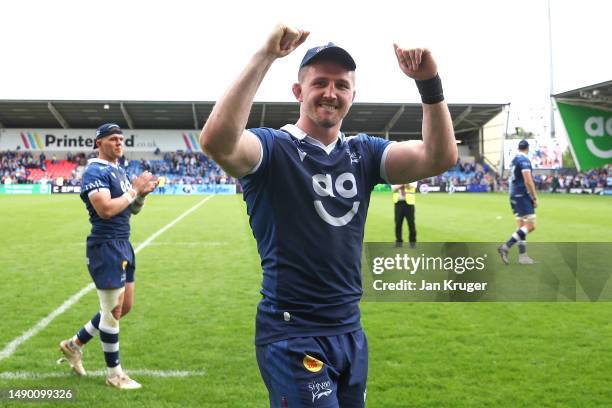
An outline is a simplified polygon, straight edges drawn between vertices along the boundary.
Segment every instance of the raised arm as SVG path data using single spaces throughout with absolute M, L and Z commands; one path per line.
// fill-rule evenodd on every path
M 252 170 L 260 160 L 262 152 L 260 143 L 254 134 L 245 130 L 255 94 L 267 72 L 274 61 L 289 54 L 305 41 L 310 32 L 282 25 L 277 25 L 269 36 L 264 46 L 256 52 L 246 67 L 221 98 L 217 102 L 206 123 L 200 135 L 200 144 L 204 152 L 222 167 L 225 172 L 234 177 L 242 177 Z
M 451 117 L 446 103 L 443 99 L 441 84 L 437 72 L 437 66 L 430 51 L 422 48 L 410 49 L 402 49 L 394 43 L 395 53 L 401 70 L 409 77 L 415 79 L 423 100 L 422 142 L 401 142 L 393 144 L 389 149 L 386 161 L 386 170 L 389 183 L 405 183 L 440 174 L 455 164 L 457 159 L 457 151 Z

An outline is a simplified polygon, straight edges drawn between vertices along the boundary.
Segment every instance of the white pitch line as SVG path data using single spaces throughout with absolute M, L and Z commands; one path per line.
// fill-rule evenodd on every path
M 161 246 L 168 247 L 166 246 L 189 247 L 205 247 L 226 246 L 231 244 L 229 242 L 221 241 L 212 241 L 208 242 L 198 241 L 193 242 L 151 242 L 148 246 Z M 63 245 L 86 247 L 86 242 L 82 242 L 78 243 L 72 243 Z M 134 242 L 131 244 L 140 244 Z
M 6 359 L 15 352 L 16 349 L 24 342 L 35 335 L 43 329 L 57 317 L 63 313 L 74 304 L 83 296 L 94 288 L 94 284 L 90 283 L 63 303 L 63 304 L 44 318 L 42 319 L 34 326 L 6 345 L 4 349 L 0 353 L 0 360 Z
M 142 243 L 134 250 L 136 255 L 141 249 L 146 247 L 152 241 L 164 232 L 173 226 L 184 218 L 192 212 L 199 208 L 202 205 L 214 196 L 212 195 L 206 197 L 197 204 L 191 208 L 161 229 L 152 235 Z
M 51 323 L 55 318 L 63 313 L 78 301 L 82 297 L 96 287 L 91 283 L 65 301 L 62 305 L 41 320 L 35 325 L 15 339 L 8 343 L 0 353 L 0 361 L 10 357 L 20 345 L 38 333 Z M 212 195 L 206 197 L 197 204 L 179 216 L 174 220 L 153 234 L 137 247 L 134 251 L 136 254 L 147 246 L 156 238 L 213 197 Z
M 164 370 L 136 369 L 124 370 L 130 375 L 141 377 L 174 378 L 201 376 L 205 376 L 206 374 L 204 370 L 196 371 Z M 19 372 L 0 372 L 0 379 L 5 380 L 31 380 L 55 378 L 60 378 L 77 377 L 73 372 L 56 372 L 42 373 L 18 371 Z M 87 371 L 87 377 L 105 377 L 107 374 L 107 370 L 99 370 L 95 371 Z

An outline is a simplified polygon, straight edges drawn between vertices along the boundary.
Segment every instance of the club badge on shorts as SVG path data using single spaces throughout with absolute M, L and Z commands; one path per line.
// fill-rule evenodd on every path
M 304 367 L 309 371 L 314 373 L 319 372 L 322 368 L 323 366 L 323 362 L 315 358 L 308 355 L 305 355 L 303 362 Z

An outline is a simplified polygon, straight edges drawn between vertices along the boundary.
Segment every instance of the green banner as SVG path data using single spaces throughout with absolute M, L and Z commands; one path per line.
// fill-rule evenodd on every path
M 43 194 L 45 195 L 51 193 L 51 186 L 47 184 L 12 184 L 6 185 L 0 184 L 0 195 L 39 195 Z
M 581 106 L 572 105 L 560 102 L 557 102 L 560 114 L 566 128 L 578 170 L 586 170 L 599 167 L 612 162 L 612 112 Z

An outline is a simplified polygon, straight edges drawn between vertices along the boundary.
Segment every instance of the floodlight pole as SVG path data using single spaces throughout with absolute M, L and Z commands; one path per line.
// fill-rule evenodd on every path
M 550 0 L 547 0 L 548 22 L 549 44 L 549 72 L 550 82 L 549 93 L 550 115 L 550 133 L 551 139 L 555 139 L 555 131 L 554 108 L 554 104 L 553 99 L 554 91 L 553 68 L 553 57 L 552 34 L 552 30 L 551 9 Z

